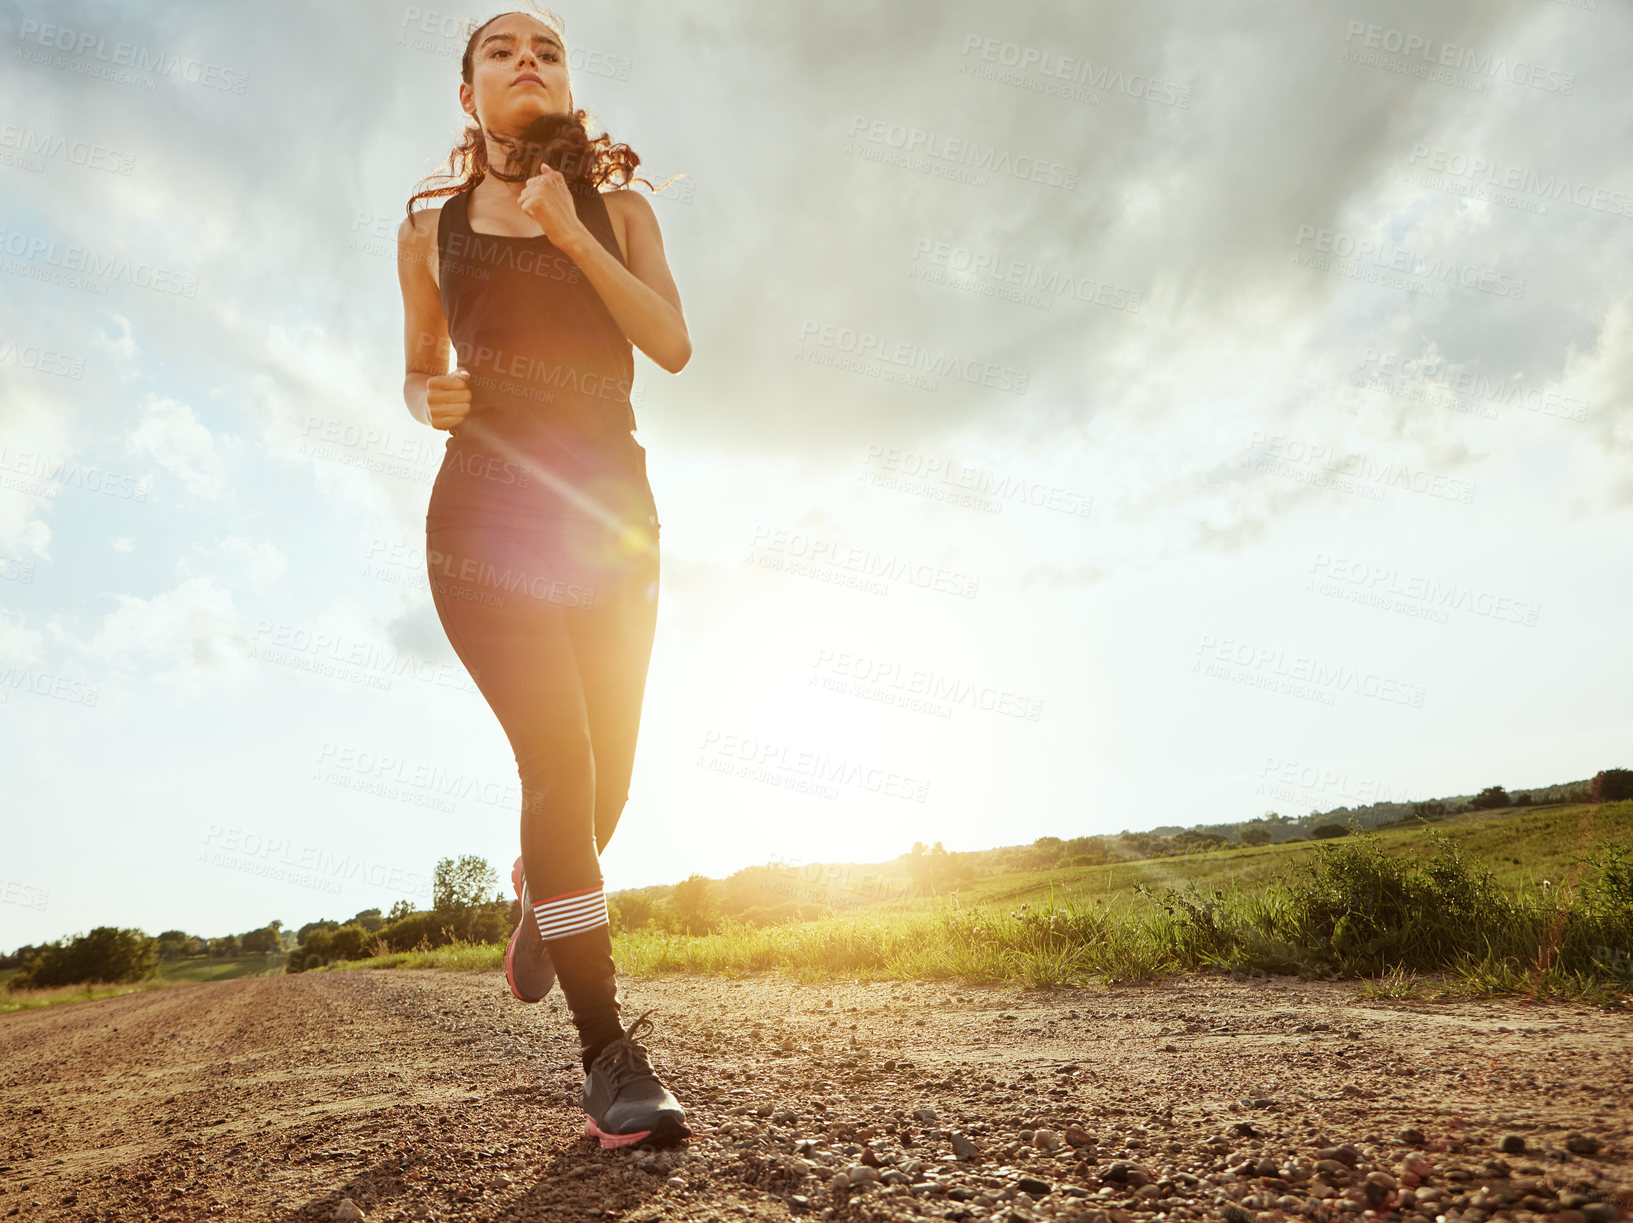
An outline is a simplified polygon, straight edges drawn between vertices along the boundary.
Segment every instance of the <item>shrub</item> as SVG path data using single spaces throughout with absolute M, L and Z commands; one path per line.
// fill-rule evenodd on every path
M 158 963 L 157 941 L 138 929 L 99 927 L 64 944 L 61 940 L 42 946 L 8 985 L 9 989 L 44 988 L 91 982 L 121 983 L 139 981 L 155 975 Z
M 1595 803 L 1633 799 L 1633 770 L 1615 768 L 1601 771 L 1592 780 L 1590 791 L 1590 801 Z

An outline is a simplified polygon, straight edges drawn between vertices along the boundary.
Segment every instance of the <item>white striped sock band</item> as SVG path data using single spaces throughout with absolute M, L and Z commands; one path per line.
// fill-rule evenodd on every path
M 533 912 L 541 937 L 547 940 L 559 938 L 610 924 L 602 885 L 552 897 L 533 906 Z

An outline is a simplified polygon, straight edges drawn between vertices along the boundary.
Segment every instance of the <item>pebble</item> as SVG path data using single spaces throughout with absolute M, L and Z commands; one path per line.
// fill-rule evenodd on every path
M 1498 1149 L 1506 1154 L 1523 1154 L 1526 1149 L 1526 1142 L 1522 1135 L 1514 1134 L 1506 1134 L 1501 1137 L 1498 1144 Z
M 951 1136 L 951 1144 L 956 1158 L 962 1161 L 975 1160 L 980 1154 L 980 1148 L 961 1132 L 955 1131 Z
M 669 1178 L 665 1183 L 668 1188 L 675 1190 L 683 1190 L 686 1186 L 686 1181 L 681 1176 L 675 1176 Z
M 338 1223 L 355 1223 L 365 1218 L 364 1212 L 348 1197 L 342 1199 L 333 1209 L 330 1217 Z
M 1573 1154 L 1582 1155 L 1595 1155 L 1599 1149 L 1599 1143 L 1595 1138 L 1577 1133 L 1570 1133 L 1565 1139 L 1564 1144 L 1567 1151 Z

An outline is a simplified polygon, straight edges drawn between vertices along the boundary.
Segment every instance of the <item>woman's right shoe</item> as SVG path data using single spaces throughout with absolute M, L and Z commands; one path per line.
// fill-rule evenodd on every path
M 621 1037 L 604 1047 L 592 1062 L 584 1083 L 585 1135 L 598 1138 L 603 1149 L 635 1145 L 656 1147 L 672 1145 L 693 1134 L 685 1121 L 685 1110 L 653 1072 L 647 1049 L 637 1039 L 653 1028 L 647 1012 L 640 1016 Z
M 531 908 L 523 870 L 522 858 L 518 857 L 513 868 L 513 886 L 522 906 L 521 918 L 507 945 L 504 962 L 507 984 L 514 997 L 525 1003 L 535 1003 L 543 1000 L 548 994 L 555 980 L 555 970 L 546 944 L 539 931 L 536 917 Z

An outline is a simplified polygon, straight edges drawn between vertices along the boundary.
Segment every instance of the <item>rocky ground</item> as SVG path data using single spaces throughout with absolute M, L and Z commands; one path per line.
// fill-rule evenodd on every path
M 0 1017 L 0 1219 L 177 1220 L 886 1219 L 1224 1220 L 1551 1219 L 1556 1223 L 1595 1223 L 1633 1214 L 1633 1017 L 1580 1007 L 1490 1003 L 1357 1003 L 1352 986 L 1194 978 L 1163 986 L 1035 991 L 922 983 L 803 986 L 778 978 L 624 978 L 625 1022 L 653 1007 L 653 1063 L 688 1109 L 695 1136 L 673 1152 L 604 1152 L 582 1133 L 576 1041 L 560 1002 L 525 1007 L 506 993 L 501 974 L 351 971 L 196 984 Z

